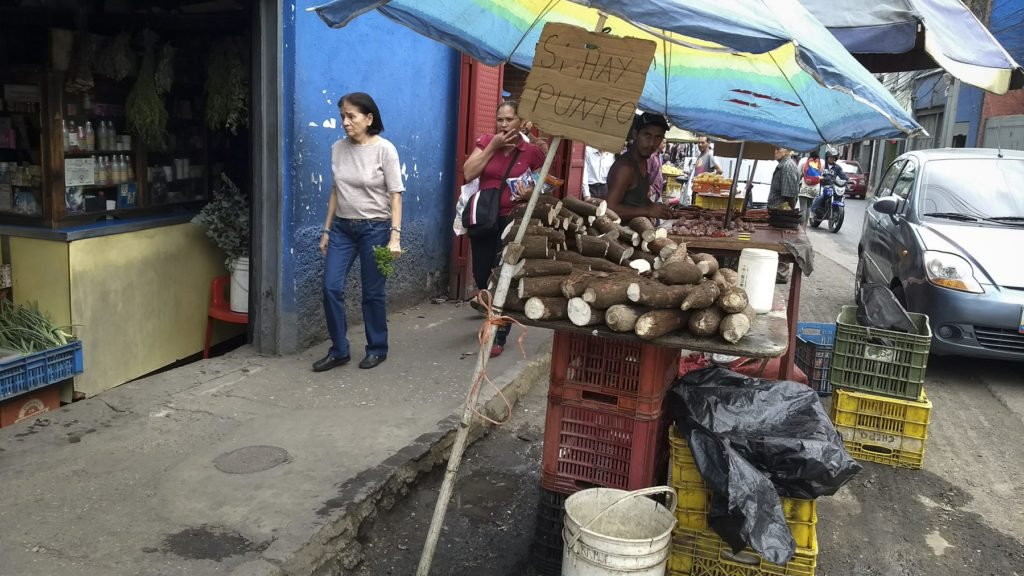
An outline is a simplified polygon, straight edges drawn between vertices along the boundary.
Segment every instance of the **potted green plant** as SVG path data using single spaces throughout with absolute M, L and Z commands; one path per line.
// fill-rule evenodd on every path
M 221 173 L 221 187 L 214 191 L 212 198 L 193 219 L 193 223 L 205 227 L 207 236 L 227 255 L 226 265 L 231 274 L 230 308 L 233 312 L 248 313 L 250 220 L 249 201 L 227 175 Z

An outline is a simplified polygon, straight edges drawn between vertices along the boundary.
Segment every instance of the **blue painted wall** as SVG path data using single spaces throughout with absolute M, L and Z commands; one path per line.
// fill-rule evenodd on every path
M 957 105 L 956 122 L 958 123 L 965 122 L 969 123 L 967 135 L 966 147 L 975 147 L 977 144 L 977 138 L 982 115 L 983 96 L 984 92 L 978 88 L 961 83 L 959 98 Z
M 921 110 L 945 105 L 947 84 L 944 81 L 944 74 L 940 73 L 921 78 L 915 80 L 913 103 L 914 110 Z
M 1024 63 L 1024 8 L 1020 0 L 993 0 L 989 28 L 992 33 L 1004 48 L 1018 64 Z
M 297 348 L 308 347 L 326 338 L 322 306 L 321 285 L 323 261 L 318 245 L 331 189 L 330 149 L 343 134 L 336 100 L 346 92 L 363 91 L 372 95 L 378 104 L 386 130 L 381 135 L 397 145 L 406 184 L 403 209 L 402 242 L 404 253 L 388 283 L 389 305 L 393 308 L 407 305 L 441 293 L 446 285 L 453 213 L 454 159 L 458 113 L 459 59 L 457 52 L 418 35 L 372 12 L 360 17 L 342 29 L 330 29 L 308 8 L 319 3 L 314 0 L 285 5 L 283 37 L 283 154 L 282 243 L 282 281 L 280 310 L 283 327 L 294 326 Z M 360 290 L 358 264 L 353 268 L 346 297 L 351 319 L 359 321 Z M 352 348 L 359 350 L 363 343 L 355 341 Z

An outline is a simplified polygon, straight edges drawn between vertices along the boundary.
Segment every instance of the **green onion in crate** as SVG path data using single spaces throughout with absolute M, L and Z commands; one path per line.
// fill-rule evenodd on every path
M 0 302 L 0 348 L 25 353 L 34 353 L 66 345 L 72 337 L 60 327 L 55 327 L 44 314 L 39 311 L 37 305 L 23 306 L 4 300 Z
M 394 262 L 395 258 L 393 254 L 387 246 L 378 246 L 373 248 L 376 263 L 378 268 L 383 276 L 386 278 L 390 278 L 394 271 Z

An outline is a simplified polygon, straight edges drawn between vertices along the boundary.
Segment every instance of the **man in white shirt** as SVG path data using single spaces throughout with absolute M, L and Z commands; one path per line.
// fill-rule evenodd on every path
M 607 177 L 610 169 L 615 160 L 615 155 L 586 145 L 585 152 L 585 164 L 582 188 L 582 197 L 586 199 L 592 197 L 603 199 L 607 199 Z

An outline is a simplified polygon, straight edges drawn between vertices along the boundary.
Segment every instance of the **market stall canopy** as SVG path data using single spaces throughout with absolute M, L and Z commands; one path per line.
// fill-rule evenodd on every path
M 686 130 L 673 126 L 666 132 L 665 137 L 666 140 L 672 142 L 679 142 L 683 143 L 690 142 L 697 142 L 699 138 L 698 135 Z
M 1024 71 L 989 31 L 960 0 L 890 0 L 883 3 L 876 0 L 845 0 L 840 7 L 834 0 L 801 0 L 802 4 L 871 72 L 893 72 L 936 68 L 940 67 L 965 83 L 999 94 L 1024 86 Z
M 732 139 L 768 142 L 806 151 L 823 143 L 837 143 L 875 138 L 903 138 L 922 131 L 882 85 L 847 52 L 796 0 L 745 0 L 699 5 L 681 0 L 453 0 L 427 2 L 415 0 L 336 0 L 314 9 L 331 27 L 342 27 L 353 18 L 373 9 L 406 27 L 459 50 L 484 63 L 494 65 L 507 62 L 529 70 L 543 25 L 555 21 L 593 29 L 602 13 L 609 15 L 604 30 L 616 36 L 653 40 L 659 46 L 638 107 L 667 114 L 673 124 L 689 131 Z

